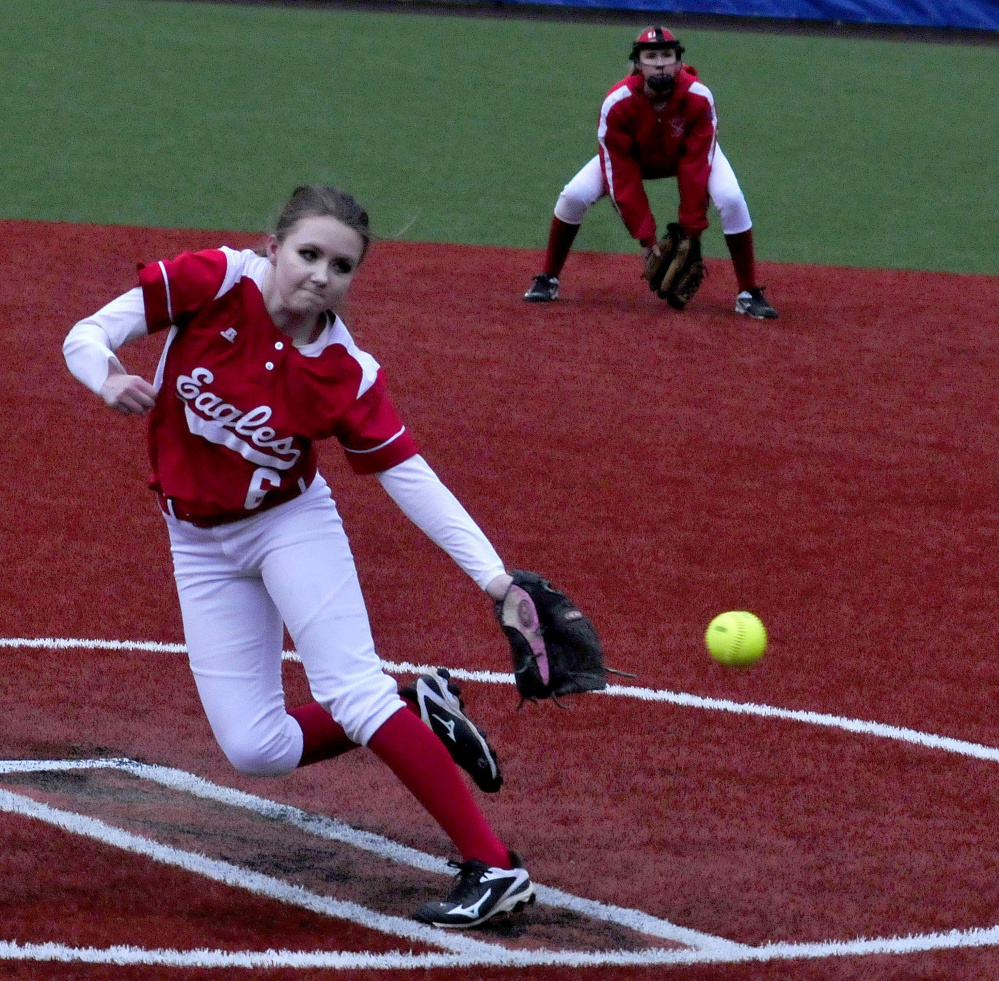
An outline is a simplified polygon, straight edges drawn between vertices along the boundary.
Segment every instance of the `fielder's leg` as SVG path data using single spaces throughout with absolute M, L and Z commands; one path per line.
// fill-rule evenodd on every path
M 708 184 L 709 195 L 720 215 L 722 228 L 737 280 L 738 292 L 735 311 L 759 319 L 771 319 L 777 317 L 777 312 L 765 299 L 762 288 L 756 281 L 754 246 L 751 219 L 747 203 L 732 167 L 719 146 L 716 146 Z
M 524 297 L 527 302 L 551 302 L 558 298 L 559 276 L 587 211 L 605 192 L 599 157 L 595 156 L 565 185 L 556 205 L 550 228 L 544 267 L 541 273 L 535 277 Z

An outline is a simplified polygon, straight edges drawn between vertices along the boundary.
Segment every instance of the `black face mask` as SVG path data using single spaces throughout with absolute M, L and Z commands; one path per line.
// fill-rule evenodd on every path
M 668 95 L 673 89 L 675 82 L 674 78 L 668 75 L 664 76 L 655 75 L 647 79 L 647 83 L 650 89 L 657 94 Z

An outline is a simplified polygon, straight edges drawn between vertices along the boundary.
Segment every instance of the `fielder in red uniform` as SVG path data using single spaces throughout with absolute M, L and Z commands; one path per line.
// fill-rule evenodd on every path
M 268 239 L 265 255 L 222 247 L 140 267 L 138 286 L 72 327 L 63 347 L 72 374 L 121 414 L 148 415 L 152 480 L 167 525 L 191 669 L 212 730 L 229 760 L 246 774 L 279 775 L 364 745 L 384 761 L 448 834 L 462 858 L 456 883 L 444 900 L 421 905 L 415 918 L 438 926 L 469 927 L 534 900 L 535 888 L 518 858 L 491 831 L 455 764 L 463 766 L 484 791 L 498 791 L 501 779 L 494 751 L 464 713 L 458 690 L 444 669 L 422 676 L 400 693 L 378 658 L 347 539 L 328 485 L 317 469 L 314 441 L 335 437 L 356 474 L 374 474 L 403 511 L 494 599 L 502 599 L 511 579 L 486 536 L 425 462 L 388 397 L 384 375 L 375 358 L 358 348 L 337 313 L 372 239 L 367 214 L 351 196 L 337 189 L 309 186 L 296 189 Z M 287 626 L 307 674 L 314 702 L 286 712 L 281 677 L 283 625 Z M 153 382 L 127 372 L 115 353 L 123 344 L 162 331 L 166 341 Z
M 679 192 L 679 222 L 687 236 L 698 237 L 708 225 L 707 212 L 709 197 L 717 209 L 739 286 L 734 312 L 760 319 L 778 317 L 756 279 L 752 225 L 746 201 L 732 168 L 717 142 L 717 116 L 711 91 L 699 80 L 695 69 L 682 63 L 683 47 L 666 28 L 654 27 L 640 33 L 630 52 L 634 70 L 611 89 L 601 105 L 597 134 L 599 151 L 564 188 L 554 210 L 544 267 L 523 298 L 530 302 L 549 302 L 558 299 L 559 277 L 584 216 L 596 201 L 608 195 L 631 235 L 641 243 L 643 260 L 657 243 L 657 229 L 643 181 L 675 176 Z

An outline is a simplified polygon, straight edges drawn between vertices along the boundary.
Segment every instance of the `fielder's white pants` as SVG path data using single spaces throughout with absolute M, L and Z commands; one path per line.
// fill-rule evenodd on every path
M 364 745 L 388 718 L 406 705 L 398 695 L 396 682 L 383 672 L 374 645 L 365 606 L 346 534 L 326 481 L 319 475 L 302 496 L 242 521 L 205 530 L 166 515 L 189 660 L 201 700 L 217 741 L 233 765 L 244 772 L 272 776 L 290 772 L 300 761 L 304 740 L 298 723 L 286 713 L 281 674 L 284 623 L 303 662 L 313 696 L 356 743 Z
M 733 169 L 720 147 L 716 145 L 708 181 L 709 197 L 719 213 L 723 233 L 729 235 L 747 231 L 752 225 L 747 203 Z M 609 194 L 604 182 L 599 156 L 595 156 L 565 185 L 554 210 L 555 216 L 569 225 L 580 225 L 589 209 L 597 200 Z

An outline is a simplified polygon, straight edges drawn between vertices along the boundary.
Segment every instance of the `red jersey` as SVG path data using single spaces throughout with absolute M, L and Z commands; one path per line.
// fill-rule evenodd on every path
M 656 242 L 656 224 L 642 180 L 677 176 L 679 192 L 679 221 L 687 233 L 699 232 L 707 227 L 708 181 L 716 141 L 717 121 L 713 98 L 709 89 L 697 80 L 696 69 L 684 65 L 678 73 L 673 91 L 667 102 L 657 108 L 643 92 L 644 80 L 640 73 L 632 73 L 612 87 L 601 106 L 598 127 L 598 144 L 605 184 L 614 204 L 631 235 L 646 246 Z
M 299 495 L 317 473 L 314 440 L 337 437 L 355 473 L 380 473 L 419 452 L 387 396 L 384 376 L 376 360 L 357 347 L 340 318 L 330 315 L 318 340 L 300 349 L 272 323 L 260 289 L 269 260 L 253 252 L 222 249 L 183 254 L 172 260 L 139 268 L 148 331 L 171 329 L 156 375 L 158 396 L 149 418 L 150 486 L 192 516 L 208 518 L 247 516 Z

